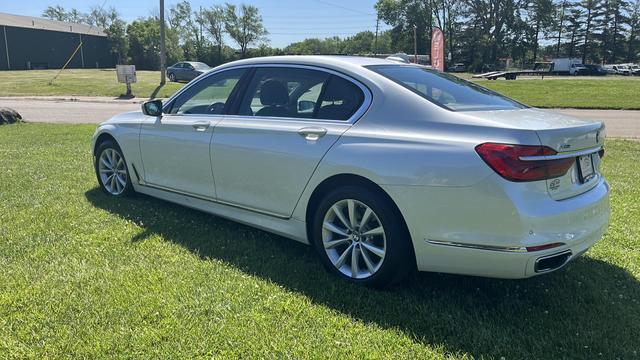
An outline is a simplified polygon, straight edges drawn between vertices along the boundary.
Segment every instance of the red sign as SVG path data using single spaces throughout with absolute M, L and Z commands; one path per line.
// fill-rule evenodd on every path
M 441 29 L 436 27 L 432 30 L 431 53 L 431 63 L 433 68 L 444 72 L 444 37 L 443 33 Z

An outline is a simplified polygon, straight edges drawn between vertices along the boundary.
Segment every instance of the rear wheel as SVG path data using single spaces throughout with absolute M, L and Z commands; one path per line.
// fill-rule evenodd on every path
M 176 77 L 174 73 L 170 73 L 169 72 L 168 77 L 171 82 L 175 82 L 176 81 Z
M 374 287 L 384 287 L 401 280 L 408 274 L 414 261 L 409 237 L 400 215 L 386 198 L 365 188 L 353 187 L 349 186 L 334 190 L 326 196 L 320 203 L 313 222 L 313 242 L 326 268 L 337 275 L 350 281 Z
M 105 193 L 116 197 L 129 195 L 134 192 L 127 166 L 126 161 L 119 146 L 109 139 L 101 143 L 98 147 L 94 164 L 97 178 L 101 188 Z

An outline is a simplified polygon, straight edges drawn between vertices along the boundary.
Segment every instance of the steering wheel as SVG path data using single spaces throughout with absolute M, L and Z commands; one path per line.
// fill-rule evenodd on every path
M 224 111 L 225 103 L 221 102 L 217 102 L 215 103 L 214 103 L 207 108 L 207 113 L 212 114 L 222 114 Z

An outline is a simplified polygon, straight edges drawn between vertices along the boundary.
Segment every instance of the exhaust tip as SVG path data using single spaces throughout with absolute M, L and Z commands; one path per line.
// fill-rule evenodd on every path
M 571 257 L 572 253 L 571 250 L 566 250 L 566 251 L 550 255 L 540 257 L 536 260 L 534 269 L 536 273 L 540 273 L 555 270 L 561 267 L 566 264 Z

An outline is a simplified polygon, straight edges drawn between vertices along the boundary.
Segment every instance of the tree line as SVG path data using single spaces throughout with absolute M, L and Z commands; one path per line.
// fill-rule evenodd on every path
M 210 7 L 193 9 L 187 0 L 170 6 L 167 16 L 167 59 L 169 63 L 185 60 L 201 61 L 214 65 L 245 57 L 287 54 L 354 54 L 365 55 L 401 52 L 413 53 L 414 27 L 416 28 L 418 53 L 429 54 L 432 26 L 440 27 L 445 35 L 447 60 L 451 63 L 461 62 L 477 71 L 502 65 L 507 59 L 521 66 L 527 66 L 548 57 L 579 57 L 586 63 L 637 62 L 640 58 L 640 0 L 378 0 L 375 7 L 379 20 L 391 26 L 389 30 L 378 32 L 364 31 L 348 37 L 308 38 L 280 49 L 269 46 L 268 34 L 258 8 L 248 5 L 216 4 Z M 42 15 L 51 19 L 91 24 L 105 29 L 113 53 L 120 63 L 131 63 L 142 69 L 159 69 L 159 22 L 157 13 L 128 23 L 123 21 L 115 8 L 104 9 L 94 6 L 86 14 L 73 9 L 67 10 L 60 6 L 49 6 Z
M 530 64 L 548 57 L 579 57 L 585 63 L 637 62 L 640 57 L 640 0 L 421 0 L 379 0 L 375 5 L 378 15 L 383 21 L 392 26 L 391 35 L 394 44 L 399 44 L 405 50 L 413 51 L 413 26 L 417 27 L 419 52 L 427 53 L 431 35 L 430 28 L 435 25 L 442 29 L 446 38 L 446 51 L 454 62 L 462 62 L 477 71 L 488 65 L 495 65 L 508 58 L 519 64 Z

